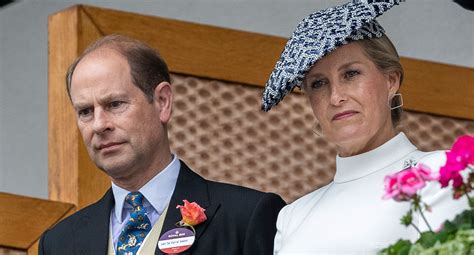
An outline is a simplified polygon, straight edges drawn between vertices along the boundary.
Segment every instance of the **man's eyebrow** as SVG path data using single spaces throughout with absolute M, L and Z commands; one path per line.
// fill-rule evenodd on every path
M 90 104 L 86 102 L 83 102 L 79 100 L 78 102 L 72 102 L 73 107 L 75 110 L 79 110 L 79 109 L 88 107 Z
M 98 103 L 108 102 L 112 100 L 123 98 L 127 96 L 127 95 L 128 94 L 124 93 L 111 92 L 99 97 L 98 101 L 100 102 Z
M 100 104 L 107 103 L 114 100 L 121 99 L 125 98 L 127 95 L 126 93 L 122 93 L 112 92 L 100 96 L 98 99 L 98 101 Z M 73 102 L 73 106 L 76 110 L 77 109 L 88 107 L 91 104 L 80 99 L 76 102 Z

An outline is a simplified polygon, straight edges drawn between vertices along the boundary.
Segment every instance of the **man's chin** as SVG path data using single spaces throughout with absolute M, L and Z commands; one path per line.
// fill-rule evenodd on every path
M 126 162 L 119 162 L 95 161 L 96 166 L 101 170 L 111 177 L 114 178 L 114 176 L 122 176 L 127 172 L 129 172 L 130 168 L 129 164 L 124 163 Z

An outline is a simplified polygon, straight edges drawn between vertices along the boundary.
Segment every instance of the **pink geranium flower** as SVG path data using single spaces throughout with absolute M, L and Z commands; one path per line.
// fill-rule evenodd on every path
M 431 171 L 430 167 L 424 164 L 421 163 L 416 166 L 416 172 L 422 179 L 426 181 L 437 180 L 439 179 L 439 174 Z
M 398 179 L 396 175 L 395 174 L 393 175 L 387 175 L 384 180 L 385 184 L 385 193 L 383 197 L 383 199 L 388 199 L 393 198 L 397 201 L 402 201 L 407 200 L 402 196 L 401 191 L 398 186 Z
M 426 185 L 425 181 L 437 180 L 438 176 L 436 174 L 432 173 L 429 167 L 420 163 L 418 166 L 412 167 L 394 174 L 385 177 L 385 193 L 382 199 L 388 199 L 392 198 L 397 201 L 407 201 L 415 197 L 418 190 L 422 189 Z
M 455 188 L 459 188 L 463 183 L 463 179 L 460 173 L 461 170 L 464 170 L 464 168 L 459 168 L 457 164 L 446 164 L 446 165 L 440 168 L 440 175 L 439 182 L 443 188 L 448 186 L 451 180 L 453 181 L 453 187 Z
M 388 199 L 392 198 L 397 201 L 410 201 L 410 208 L 406 214 L 402 216 L 401 223 L 406 226 L 412 225 L 421 236 L 415 244 L 421 243 L 427 231 L 422 233 L 413 220 L 413 213 L 417 212 L 425 223 L 431 233 L 428 237 L 435 236 L 439 236 L 448 222 L 450 229 L 457 230 L 461 228 L 470 221 L 469 217 L 463 218 L 466 213 L 471 213 L 474 208 L 474 198 L 469 195 L 474 189 L 474 136 L 464 135 L 457 139 L 450 150 L 446 152 L 446 164 L 433 173 L 428 166 L 421 164 L 391 175 L 385 176 L 385 192 L 383 198 Z M 459 222 L 454 223 L 447 221 L 434 232 L 432 230 L 424 214 L 425 211 L 431 212 L 431 206 L 422 201 L 422 194 L 417 192 L 425 186 L 427 181 L 436 180 L 444 188 L 452 184 L 453 194 L 453 199 L 458 199 L 466 195 L 470 209 L 456 216 L 455 221 L 458 221 L 458 217 L 463 217 L 461 225 Z M 398 242 L 383 250 L 383 254 L 388 253 L 401 244 Z M 408 245 L 413 245 L 410 241 Z M 435 246 L 440 243 L 436 242 Z
M 464 135 L 462 136 L 461 136 L 454 142 L 453 146 L 450 151 L 450 158 L 449 158 L 453 163 L 455 162 L 459 164 L 463 164 L 465 169 L 468 165 L 474 165 L 474 136 Z
M 447 156 L 446 164 L 440 168 L 440 176 L 439 181 L 442 187 L 447 187 L 452 179 L 453 182 L 453 188 L 460 188 L 463 184 L 463 179 L 460 172 L 466 169 L 471 165 L 474 165 L 474 137 L 468 135 L 464 135 L 459 137 L 453 145 L 451 150 L 446 152 L 446 158 Z

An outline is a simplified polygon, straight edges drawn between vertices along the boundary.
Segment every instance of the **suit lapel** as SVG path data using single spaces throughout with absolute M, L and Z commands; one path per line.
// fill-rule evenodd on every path
M 170 201 L 169 207 L 160 236 L 164 233 L 176 227 L 175 223 L 181 220 L 181 216 L 180 211 L 175 207 L 178 205 L 182 205 L 184 198 L 190 202 L 195 202 L 205 209 L 205 213 L 208 219 L 195 227 L 196 233 L 195 243 L 197 243 L 209 224 L 212 220 L 215 213 L 219 207 L 219 204 L 210 204 L 209 194 L 207 185 L 207 181 L 187 167 L 184 162 L 181 161 L 181 166 L 175 190 Z M 157 246 L 155 251 L 155 255 L 163 255 L 164 253 L 160 251 Z M 179 254 L 189 254 L 192 248 L 187 251 Z
M 100 200 L 85 211 L 83 216 L 79 219 L 73 227 L 74 245 L 75 254 L 107 254 L 108 241 L 109 237 L 109 232 L 110 212 L 114 204 L 114 200 L 112 191 L 110 188 Z

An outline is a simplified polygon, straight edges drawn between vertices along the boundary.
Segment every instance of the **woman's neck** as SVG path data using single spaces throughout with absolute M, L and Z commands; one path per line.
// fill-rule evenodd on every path
M 393 127 L 390 126 L 390 128 L 382 129 L 368 139 L 362 136 L 359 138 L 354 139 L 346 143 L 335 144 L 337 149 L 339 157 L 348 157 L 364 153 L 372 150 L 380 146 L 388 141 L 394 137 L 395 137 L 396 133 Z

